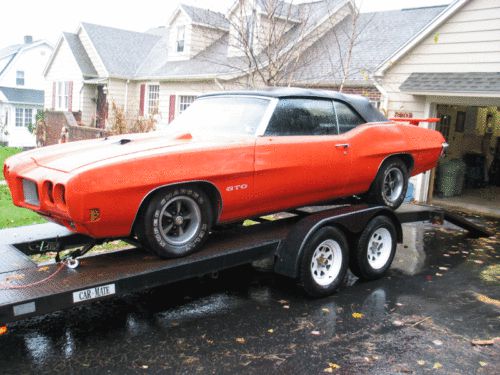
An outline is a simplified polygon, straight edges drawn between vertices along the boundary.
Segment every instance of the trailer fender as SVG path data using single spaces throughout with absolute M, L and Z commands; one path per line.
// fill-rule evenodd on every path
M 281 242 L 278 248 L 274 268 L 274 272 L 292 278 L 297 278 L 299 274 L 300 264 L 303 254 L 304 247 L 310 237 L 319 229 L 325 226 L 335 226 L 341 229 L 345 233 L 349 240 L 351 246 L 354 239 L 356 239 L 366 226 L 371 219 L 379 215 L 384 215 L 390 218 L 394 223 L 397 231 L 398 243 L 402 243 L 402 230 L 400 222 L 392 210 L 384 206 L 362 205 L 341 207 L 309 215 L 299 221 L 292 227 L 284 241 Z

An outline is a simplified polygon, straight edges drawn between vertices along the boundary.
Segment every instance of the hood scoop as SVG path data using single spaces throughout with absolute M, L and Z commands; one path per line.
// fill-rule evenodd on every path
M 176 140 L 190 140 L 194 137 L 189 133 L 185 133 L 175 137 Z

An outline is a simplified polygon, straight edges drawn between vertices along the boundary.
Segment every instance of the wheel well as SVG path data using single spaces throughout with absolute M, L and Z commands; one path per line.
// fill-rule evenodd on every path
M 153 197 L 156 192 L 173 187 L 184 187 L 195 186 L 201 188 L 208 197 L 210 201 L 213 211 L 213 224 L 215 224 L 218 220 L 219 215 L 222 209 L 222 198 L 220 193 L 218 189 L 212 183 L 204 181 L 193 181 L 184 183 L 167 185 L 159 187 L 149 192 L 143 200 L 138 210 L 132 226 L 131 234 L 133 235 L 135 232 L 135 227 L 138 220 L 141 220 L 144 211 Z
M 401 154 L 395 154 L 390 156 L 384 160 L 379 169 L 380 171 L 381 166 L 387 161 L 389 160 L 398 159 L 402 160 L 405 164 L 407 168 L 409 175 L 413 169 L 414 165 L 414 160 L 412 155 L 403 153 Z

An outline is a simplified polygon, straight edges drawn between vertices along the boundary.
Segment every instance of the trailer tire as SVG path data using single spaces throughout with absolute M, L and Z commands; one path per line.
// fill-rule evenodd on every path
M 146 248 L 162 258 L 169 258 L 182 257 L 197 251 L 207 239 L 212 221 L 212 206 L 207 196 L 203 190 L 195 186 L 165 188 L 157 192 L 149 202 L 137 226 L 137 237 Z
M 328 226 L 320 229 L 309 238 L 304 246 L 303 253 L 301 261 L 299 281 L 302 287 L 307 294 L 312 297 L 322 297 L 330 295 L 336 291 L 341 284 L 346 274 L 348 267 L 348 255 L 349 253 L 348 242 L 344 234 L 340 229 Z
M 361 279 L 366 280 L 373 280 L 381 278 L 387 272 L 391 265 L 395 255 L 397 244 L 397 231 L 394 223 L 391 219 L 384 215 L 379 215 L 372 219 L 367 225 L 355 243 L 350 258 L 350 268 L 352 273 Z

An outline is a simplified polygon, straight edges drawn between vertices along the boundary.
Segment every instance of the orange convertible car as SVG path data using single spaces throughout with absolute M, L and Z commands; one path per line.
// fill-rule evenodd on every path
M 296 89 L 276 89 L 267 91 L 224 92 L 201 96 L 165 131 L 143 134 L 119 136 L 47 147 L 19 154 L 8 159 L 4 166 L 4 174 L 16 205 L 28 208 L 74 231 L 100 239 L 136 236 L 144 246 L 163 257 L 183 256 L 198 249 L 208 235 L 214 224 L 234 221 L 341 197 L 360 195 L 372 202 L 398 208 L 405 196 L 409 176 L 418 174 L 434 167 L 443 151 L 444 139 L 439 132 L 389 121 L 363 98 L 331 92 Z

